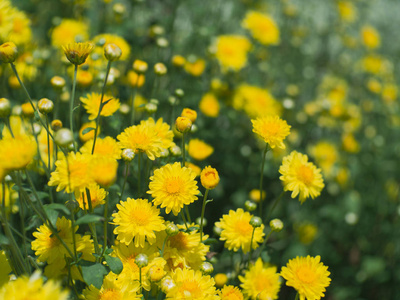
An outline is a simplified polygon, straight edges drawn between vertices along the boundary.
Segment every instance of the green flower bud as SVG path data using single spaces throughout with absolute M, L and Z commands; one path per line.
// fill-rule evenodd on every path
M 247 200 L 244 205 L 245 209 L 250 212 L 255 210 L 257 208 L 257 204 L 254 202 L 250 200 Z
M 210 275 L 214 270 L 213 265 L 211 263 L 207 262 L 203 262 L 200 267 L 200 271 L 205 275 Z
M 109 61 L 114 61 L 118 60 L 121 56 L 122 55 L 122 51 L 118 45 L 111 43 L 108 44 L 106 44 L 104 48 L 104 54 L 105 58 Z
M 250 225 L 256 228 L 259 227 L 261 227 L 262 223 L 262 219 L 260 217 L 254 216 L 253 216 L 250 221 Z
M 138 254 L 135 259 L 135 261 L 136 265 L 140 268 L 146 267 L 148 264 L 148 256 L 145 254 Z
M 283 229 L 284 225 L 282 221 L 279 219 L 275 219 L 271 220 L 269 224 L 271 228 L 272 231 L 279 232 Z
M 55 141 L 58 146 L 62 147 L 66 147 L 70 146 L 73 142 L 73 134 L 70 129 L 65 128 L 61 128 L 63 129 L 58 130 L 55 135 Z

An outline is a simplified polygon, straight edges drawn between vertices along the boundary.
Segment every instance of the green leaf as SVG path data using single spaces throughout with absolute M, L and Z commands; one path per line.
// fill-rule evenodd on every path
M 204 197 L 204 195 L 199 191 L 197 195 L 199 197 Z
M 105 219 L 102 216 L 87 214 L 78 219 L 75 224 L 78 225 L 92 223 L 103 221 Z
M 59 213 L 57 210 L 51 209 L 47 207 L 44 207 L 44 209 L 46 212 L 47 216 L 48 216 L 50 221 L 53 226 L 56 226 L 56 223 Z
M 37 122 L 38 120 L 39 122 L 40 118 L 39 114 L 37 110 L 35 110 L 34 114 L 34 118 Z
M 8 239 L 5 235 L 1 234 L 0 235 L 0 245 L 5 246 L 11 245 L 10 244 L 10 243 Z
M 106 255 L 104 256 L 108 266 L 109 266 L 112 272 L 116 274 L 120 274 L 122 272 L 123 266 L 122 262 L 121 261 L 118 257 L 112 257 L 108 255 Z
M 90 132 L 91 131 L 95 130 L 96 129 L 92 127 L 88 127 L 86 128 L 82 131 L 82 135 L 84 135 Z
M 262 257 L 263 262 L 269 262 L 270 260 L 270 256 L 269 256 L 267 251 L 263 251 L 261 254 L 261 259 Z
M 209 245 L 218 243 L 218 240 L 214 238 L 208 238 L 208 239 L 204 241 L 205 246 L 206 245 Z
M 211 203 L 209 202 L 213 202 L 213 199 L 208 199 L 210 200 L 206 200 L 206 204 Z
M 76 106 L 73 108 L 73 112 L 74 111 L 80 107 L 80 105 Z
M 111 99 L 108 99 L 102 103 L 101 107 L 103 108 L 106 104 L 112 100 L 114 98 L 109 98 Z
M 49 193 L 45 192 L 39 191 L 37 193 L 38 196 L 41 200 L 49 197 Z
M 104 266 L 100 263 L 97 263 L 89 265 L 84 265 L 80 268 L 82 268 L 82 272 L 83 278 L 86 283 L 88 286 L 92 285 L 96 287 L 98 289 L 100 289 L 102 285 L 104 276 L 107 274 L 107 270 L 105 266 Z
M 52 203 L 54 204 L 50 204 L 44 205 L 44 207 L 49 209 L 61 211 L 66 215 L 70 215 L 70 211 L 69 210 L 65 205 L 57 203 Z

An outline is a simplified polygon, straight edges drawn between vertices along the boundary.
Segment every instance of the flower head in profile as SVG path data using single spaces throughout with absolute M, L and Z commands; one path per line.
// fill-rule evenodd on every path
M 279 44 L 280 38 L 280 34 L 279 29 L 277 25 L 273 19 L 269 16 L 255 11 L 251 11 L 247 13 L 245 18 L 242 23 L 242 26 L 250 31 L 253 37 L 261 43 L 265 45 L 275 45 Z
M 282 166 L 280 166 L 279 173 L 281 174 L 280 179 L 284 186 L 284 191 L 292 191 L 291 197 L 294 198 L 299 194 L 299 200 L 302 204 L 308 197 L 314 198 L 320 195 L 322 188 L 323 190 L 324 184 L 320 169 L 316 168 L 314 164 L 308 161 L 308 156 L 297 152 L 298 151 L 292 151 L 289 155 L 283 158 Z
M 244 298 L 242 293 L 238 287 L 233 286 L 229 285 L 225 285 L 219 292 L 219 294 L 221 298 L 221 300 L 243 300 Z
M 219 174 L 218 174 L 217 170 L 211 167 L 212 166 L 206 166 L 202 171 L 200 176 L 201 182 L 204 188 L 209 189 L 214 189 L 218 184 L 220 180 Z
M 280 288 L 280 279 L 279 274 L 276 267 L 269 267 L 263 264 L 263 263 L 260 257 L 253 266 L 251 266 L 248 271 L 245 272 L 244 276 L 239 276 L 244 295 L 248 298 L 255 299 L 278 299 L 278 295 Z M 258 297 L 262 295 L 262 298 L 258 298 Z
M 252 216 L 249 212 L 245 212 L 240 208 L 235 211 L 230 210 L 228 215 L 223 215 L 219 222 L 214 223 L 216 227 L 222 229 L 220 240 L 225 241 L 225 247 L 231 250 L 238 251 L 241 247 L 244 253 L 250 252 L 250 246 L 252 238 L 253 231 L 253 227 L 250 223 Z M 264 232 L 263 234 L 264 227 L 263 223 L 260 227 L 256 227 L 254 231 L 254 235 L 252 245 L 252 249 L 256 249 L 263 240 Z
M 89 55 L 92 51 L 95 45 L 89 42 L 84 42 L 86 43 L 75 43 L 67 44 L 62 47 L 65 55 L 70 62 L 75 65 L 80 65 L 84 63 Z
M 0 140 L 0 155 L 1 159 L 0 163 L 0 167 L 6 170 L 16 170 L 25 168 L 33 159 L 37 152 L 37 145 L 33 137 L 28 135 L 18 135 L 20 136 L 10 137 L 6 137 Z
M 117 234 L 117 239 L 122 243 L 129 245 L 132 241 L 136 247 L 144 247 L 146 239 L 151 244 L 155 243 L 156 237 L 155 232 L 161 231 L 165 229 L 163 217 L 159 216 L 160 212 L 158 209 L 146 200 L 142 199 L 136 199 L 127 198 L 127 201 L 121 201 L 117 206 L 118 212 L 113 214 L 113 224 L 118 226 L 114 229 L 114 233 Z
M 214 151 L 214 148 L 200 139 L 191 139 L 188 144 L 188 153 L 192 158 L 200 161 L 205 159 L 211 155 Z
M 320 262 L 320 256 L 313 257 L 309 256 L 305 257 L 299 257 L 289 260 L 286 267 L 282 267 L 281 274 L 282 277 L 287 280 L 286 285 L 291 286 L 296 289 L 300 296 L 300 300 L 318 300 L 322 298 L 326 289 L 330 284 L 331 280 L 329 277 L 330 273 L 327 266 Z
M 181 167 L 180 163 L 177 162 L 173 164 L 168 164 L 154 171 L 154 175 L 150 179 L 151 181 L 149 185 L 150 190 L 146 193 L 152 194 L 154 205 L 161 205 L 161 208 L 166 208 L 166 213 L 168 214 L 172 211 L 174 215 L 177 215 L 184 206 L 184 205 L 188 205 L 198 199 L 197 196 L 198 192 L 197 181 L 195 180 L 196 174 L 189 168 L 185 167 Z
M 224 71 L 231 70 L 238 71 L 244 67 L 247 63 L 247 54 L 251 47 L 251 43 L 246 37 L 238 35 L 225 35 L 217 37 L 216 46 L 216 51 L 215 55 L 221 66 Z
M 200 271 L 191 270 L 186 268 L 184 269 L 176 269 L 172 276 L 173 281 L 176 285 L 167 291 L 166 299 L 169 300 L 181 299 L 182 300 L 186 299 L 195 300 L 215 300 L 219 299 L 216 291 L 214 279 L 209 276 L 203 276 Z
M 10 63 L 14 62 L 17 57 L 18 51 L 17 47 L 16 46 L 13 42 L 7 42 L 5 43 L 0 45 L 0 62 L 6 63 Z
M 89 120 L 93 120 L 96 119 L 101 103 L 101 94 L 97 93 L 90 93 L 85 96 L 80 98 L 80 100 L 83 104 L 83 106 L 86 110 L 89 115 Z M 113 115 L 119 108 L 120 104 L 119 99 L 113 97 L 113 96 L 106 94 L 103 98 L 103 106 L 100 115 L 106 117 Z
M 251 120 L 253 125 L 253 131 L 261 137 L 272 149 L 276 147 L 283 149 L 286 148 L 283 140 L 290 134 L 290 130 L 291 126 L 287 124 L 286 121 L 281 119 L 277 116 L 266 116 L 266 117 L 255 119 L 257 120 Z

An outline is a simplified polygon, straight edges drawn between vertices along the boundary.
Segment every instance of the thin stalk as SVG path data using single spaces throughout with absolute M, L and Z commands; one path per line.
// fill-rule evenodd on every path
M 100 116 L 103 106 L 103 102 L 106 84 L 108 79 L 109 72 L 111 67 L 111 61 L 108 61 L 106 72 L 105 80 L 102 89 L 101 98 L 100 102 L 99 109 L 96 119 L 96 126 L 94 135 L 94 139 L 91 153 L 93 154 L 94 152 L 97 136 L 98 129 L 100 120 Z
M 202 242 L 203 228 L 203 224 L 205 209 L 208 193 L 209 193 L 209 189 L 206 189 L 206 190 L 203 200 L 201 215 L 200 226 L 200 243 Z
M 253 243 L 254 235 L 256 227 L 253 227 L 252 236 L 251 235 L 250 251 L 249 256 L 248 265 L 250 265 L 252 259 L 253 253 Z
M 139 268 L 139 276 L 140 290 L 141 295 L 142 293 L 142 268 Z M 143 299 L 143 294 L 142 297 Z
M 76 148 L 73 132 L 74 134 L 73 125 L 73 113 L 75 98 L 76 82 L 78 67 L 78 66 L 76 63 L 74 70 L 74 74 L 72 92 L 70 102 L 70 114 L 69 118 L 70 124 L 70 129 L 72 133 L 75 152 L 77 151 L 77 146 Z
M 188 223 L 191 224 L 192 223 L 190 213 L 188 207 L 188 205 L 185 205 L 185 210 L 187 217 Z
M 132 125 L 134 124 L 135 114 L 135 110 L 134 103 L 136 96 L 137 87 L 137 83 L 139 79 L 139 76 L 136 81 L 136 85 L 134 87 L 132 91 L 131 100 L 131 112 L 130 121 L 130 125 Z
M 138 193 L 140 197 L 141 194 L 141 158 L 142 154 L 140 150 L 139 152 L 138 155 Z
M 182 209 L 181 212 L 180 211 L 182 219 L 184 222 L 186 229 L 187 231 L 189 227 L 188 227 L 184 212 L 183 211 Z
M 266 144 L 265 151 L 264 149 L 262 160 L 261 171 L 260 180 L 259 189 L 260 193 L 260 197 L 259 204 L 260 202 L 259 209 L 259 213 L 260 217 L 262 217 L 263 207 L 263 200 L 262 195 L 263 177 L 266 153 L 267 153 L 269 148 L 268 149 L 268 144 Z
M 264 240 L 262 244 L 259 248 L 259 255 L 257 256 L 261 256 L 261 254 L 267 242 L 273 231 L 271 229 L 270 231 Z
M 31 117 L 30 121 L 32 133 L 36 142 L 37 149 L 37 153 L 39 160 L 43 165 L 43 167 L 45 171 L 47 178 L 50 178 L 50 174 L 48 169 L 41 155 L 40 150 L 39 144 L 38 137 L 35 131 L 34 127 L 34 123 L 32 118 Z
M 20 212 L 21 229 L 22 237 L 22 247 L 24 251 L 25 257 L 28 257 L 27 247 L 26 243 L 26 239 L 25 220 L 25 211 L 24 204 L 21 200 L 21 195 L 19 191 Z
M 14 136 L 10 123 L 9 117 L 6 117 L 5 119 L 5 123 L 10 132 L 11 135 L 14 139 Z
M 167 241 L 169 237 L 168 235 L 164 240 L 162 248 L 160 253 L 160 257 L 163 257 L 165 246 Z
M 108 217 L 108 202 L 109 198 L 108 197 L 108 192 L 105 198 L 104 209 L 104 217 L 103 232 L 104 236 L 103 245 L 102 257 L 103 256 L 106 250 L 107 246 L 107 241 Z
M 284 190 L 278 197 L 278 198 L 275 199 L 273 204 L 267 215 L 267 217 L 265 218 L 265 222 L 267 225 L 268 220 L 272 213 L 275 208 L 282 198 L 285 192 Z
M 182 133 L 182 150 L 181 148 L 182 156 L 182 162 L 181 166 L 184 167 L 185 167 L 185 151 L 186 153 L 185 146 L 185 141 L 184 136 L 185 138 L 185 133 Z
M 48 132 L 47 133 L 47 146 L 48 152 L 47 150 L 48 156 L 48 168 L 50 172 L 52 168 L 51 167 L 51 160 L 50 143 L 50 136 Z M 47 114 L 46 116 L 46 126 L 50 127 L 49 126 L 49 120 Z
M 74 211 L 71 211 L 71 226 L 73 241 L 74 260 L 76 263 L 77 261 L 77 249 L 76 245 L 75 228 L 75 215 Z M 71 196 L 73 195 L 71 194 L 70 194 Z M 72 196 L 71 199 L 72 201 Z
M 295 299 L 296 300 L 300 299 L 299 298 L 299 293 L 297 291 Z
M 93 236 L 94 246 L 96 255 L 100 253 L 97 236 L 96 228 L 94 223 L 90 223 L 88 224 Z M 89 212 L 92 214 L 93 213 L 93 209 L 92 205 L 90 192 L 88 188 L 86 188 L 86 192 L 88 203 L 89 208 Z
M 120 196 L 120 201 L 122 200 L 125 188 L 128 176 L 129 166 L 130 162 L 129 161 L 125 163 L 125 173 L 124 180 Z

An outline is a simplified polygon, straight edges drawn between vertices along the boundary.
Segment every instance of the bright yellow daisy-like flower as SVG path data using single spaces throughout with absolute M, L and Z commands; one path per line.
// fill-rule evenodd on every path
M 95 157 L 103 157 L 116 159 L 120 159 L 121 157 L 121 149 L 117 141 L 113 138 L 109 136 L 108 136 L 104 138 L 97 138 L 93 155 Z M 80 150 L 81 153 L 86 153 L 90 154 L 92 152 L 93 144 L 93 140 L 90 140 L 83 145 Z
M 72 64 L 76 65 L 80 65 L 84 63 L 89 55 L 92 51 L 94 47 L 94 44 L 87 42 L 83 43 L 72 43 L 63 45 L 62 48 L 67 58 Z
M 28 135 L 21 135 L 14 138 L 10 137 L 3 138 L 0 142 L 0 157 L 2 158 L 0 162 L 0 167 L 7 170 L 16 170 L 25 168 L 33 159 L 37 152 L 37 146 L 35 141 L 33 137 Z
M 244 67 L 247 63 L 247 54 L 251 47 L 251 43 L 246 37 L 238 35 L 227 35 L 223 36 L 218 36 L 216 43 L 216 50 L 215 55 L 221 66 L 224 71 L 231 70 L 238 71 Z
M 150 160 L 154 160 L 156 157 L 160 157 L 161 153 L 163 149 L 163 143 L 162 139 L 158 136 L 156 131 L 154 130 L 154 126 L 143 123 L 142 124 L 131 126 L 125 129 L 122 133 L 117 136 L 120 146 L 124 149 L 132 149 L 135 153 L 143 152 L 147 155 Z
M 281 119 L 277 116 L 266 116 L 266 117 L 255 119 L 257 120 L 251 120 L 253 125 L 253 131 L 257 134 L 273 149 L 276 147 L 283 149 L 286 148 L 283 140 L 290 134 L 290 130 L 291 126 L 287 124 L 286 121 Z
M 244 298 L 242 293 L 239 289 L 238 287 L 227 285 L 229 286 L 224 286 L 220 292 L 219 290 L 219 294 L 221 298 L 221 300 L 243 300 Z
M 239 276 L 239 280 L 241 281 L 241 285 L 244 294 L 247 298 L 255 300 L 258 299 L 278 299 L 278 295 L 280 288 L 280 277 L 276 267 L 268 267 L 264 265 L 261 258 L 259 258 L 254 265 L 251 266 L 248 271 L 246 271 L 244 276 Z
M 97 184 L 92 184 L 89 188 L 91 203 L 92 204 L 92 208 L 94 208 L 100 205 L 104 204 L 105 200 L 104 200 L 107 194 L 107 192 Z M 86 191 L 85 193 L 81 193 L 80 197 L 76 199 L 79 204 L 79 207 L 83 210 L 88 210 L 89 208 L 87 196 L 87 195 Z
M 60 47 L 66 44 L 76 43 L 75 42 L 88 40 L 89 34 L 89 29 L 87 24 L 83 22 L 72 19 L 63 19 L 61 23 L 53 29 L 51 36 L 52 45 L 56 47 Z
M 138 300 L 142 299 L 140 294 L 136 294 L 140 287 L 139 281 L 132 281 L 128 284 L 122 284 L 118 279 L 118 275 L 111 272 L 106 276 L 104 277 L 102 287 L 98 289 L 92 285 L 84 289 L 82 293 L 83 295 L 83 299 L 90 300 L 121 300 L 125 299 L 134 300 Z
M 163 217 L 159 216 L 160 212 L 158 209 L 146 200 L 140 199 L 136 199 L 127 198 L 127 201 L 121 201 L 117 206 L 118 211 L 112 215 L 114 219 L 112 223 L 117 226 L 114 230 L 114 234 L 117 234 L 117 239 L 122 243 L 128 245 L 133 241 L 136 247 L 140 246 L 144 247 L 146 239 L 152 245 L 156 240 L 155 232 L 161 231 L 165 229 Z
M 173 281 L 176 285 L 168 291 L 166 297 L 167 300 L 181 300 L 185 299 L 196 300 L 215 300 L 219 299 L 215 286 L 214 279 L 209 276 L 203 276 L 201 272 L 199 271 L 190 270 L 185 268 L 186 269 L 176 269 L 172 276 Z
M 277 25 L 273 19 L 269 16 L 255 11 L 251 11 L 247 13 L 245 18 L 242 23 L 242 26 L 250 31 L 253 37 L 261 43 L 265 45 L 275 45 L 279 44 L 280 40 L 280 34 L 279 29 Z
M 50 300 L 56 299 L 61 300 L 67 300 L 69 297 L 69 292 L 62 289 L 59 283 L 52 280 L 48 280 L 45 284 L 39 272 L 35 272 L 30 278 L 26 276 L 22 276 L 14 280 L 10 281 L 6 284 L 0 289 L 0 299 L 15 300 L 31 299 Z
M 97 117 L 100 106 L 101 98 L 101 94 L 97 93 L 90 93 L 85 96 L 80 98 L 80 100 L 83 104 L 83 106 L 86 110 L 89 115 L 89 120 L 93 120 Z M 119 109 L 120 105 L 119 99 L 113 97 L 113 96 L 106 94 L 103 98 L 103 103 L 107 102 L 103 107 L 100 114 L 102 116 L 107 117 L 112 115 Z
M 74 192 L 79 196 L 81 192 L 84 192 L 85 188 L 89 188 L 94 182 L 93 173 L 94 171 L 91 164 L 92 156 L 88 154 L 83 154 L 79 153 L 69 152 L 66 158 L 65 156 L 55 162 L 56 167 L 55 171 L 51 173 L 51 177 L 48 183 L 49 186 L 57 186 L 56 192 L 66 189 L 64 190 L 68 193 Z
M 205 159 L 211 155 L 214 151 L 214 148 L 200 139 L 191 139 L 188 144 L 188 153 L 192 158 L 200 161 Z
M 225 241 L 225 247 L 231 250 L 238 251 L 240 247 L 244 253 L 250 252 L 250 247 L 252 236 L 253 231 L 253 227 L 250 223 L 252 216 L 249 212 L 245 212 L 240 208 L 235 211 L 230 210 L 228 215 L 223 215 L 219 222 L 214 223 L 216 227 L 222 229 L 220 240 Z M 256 249 L 263 240 L 264 234 L 263 232 L 264 228 L 263 224 L 259 227 L 255 228 L 253 240 L 252 245 L 252 249 Z
M 93 174 L 93 178 L 95 182 L 101 186 L 106 187 L 108 187 L 114 183 L 117 177 L 118 162 L 114 159 L 110 157 L 94 157 L 92 160 L 92 167 L 95 171 L 96 170 Z
M 294 198 L 299 194 L 299 200 L 302 204 L 309 196 L 313 199 L 318 196 L 319 196 L 324 186 L 323 179 L 321 173 L 321 169 L 316 168 L 314 164 L 308 161 L 308 156 L 297 152 L 298 151 L 292 151 L 289 155 L 283 158 L 283 162 L 279 170 L 281 180 L 284 186 L 284 191 L 292 191 L 291 197 Z
M 174 134 L 167 123 L 163 122 L 163 119 L 161 118 L 158 119 L 156 123 L 153 118 L 150 117 L 150 118 L 146 120 L 142 120 L 140 124 L 147 127 L 151 128 L 156 134 L 156 136 L 160 139 L 162 143 L 162 147 L 165 149 L 169 149 L 169 148 L 174 146 L 175 144 L 173 141 Z
M 282 277 L 287 280 L 286 285 L 291 286 L 296 289 L 300 296 L 300 300 L 318 300 L 324 297 L 324 293 L 332 280 L 329 277 L 330 273 L 327 266 L 320 262 L 320 256 L 312 257 L 308 256 L 306 257 L 299 257 L 289 260 L 286 267 L 282 267 L 281 274 Z
M 188 205 L 198 199 L 197 196 L 198 192 L 197 181 L 195 180 L 196 174 L 190 169 L 185 167 L 181 167 L 180 163 L 177 162 L 173 164 L 168 164 L 154 171 L 154 175 L 150 177 L 151 181 L 149 185 L 150 190 L 146 193 L 152 194 L 154 205 L 161 205 L 161 208 L 166 208 L 166 213 L 168 214 L 172 211 L 174 215 L 178 215 L 184 205 Z

